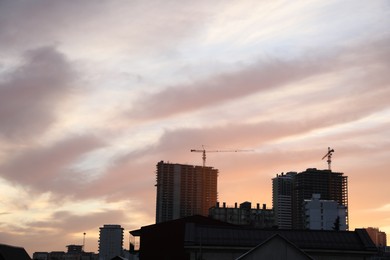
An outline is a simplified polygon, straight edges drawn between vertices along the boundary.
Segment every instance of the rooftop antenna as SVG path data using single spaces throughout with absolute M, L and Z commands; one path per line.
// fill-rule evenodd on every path
M 327 154 L 324 155 L 322 159 L 322 160 L 326 158 L 327 157 L 328 168 L 331 172 L 331 162 L 332 154 L 334 151 L 334 149 L 332 149 L 329 147 L 328 146 L 328 150 Z

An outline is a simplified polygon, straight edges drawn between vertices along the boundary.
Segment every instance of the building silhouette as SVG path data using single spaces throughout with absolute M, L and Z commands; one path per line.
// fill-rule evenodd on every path
M 346 230 L 348 230 L 348 195 L 347 176 L 342 175 L 344 173 L 334 172 L 330 170 L 319 170 L 315 168 L 310 168 L 305 171 L 299 173 L 291 172 L 279 174 L 272 179 L 273 189 L 273 206 L 275 213 L 276 223 L 280 229 L 308 229 L 305 205 L 305 200 L 310 200 L 314 194 L 319 194 L 322 200 L 334 201 L 345 210 L 345 219 L 339 220 L 346 225 Z
M 98 255 L 93 252 L 85 252 L 82 250 L 83 246 L 81 245 L 67 245 L 66 247 L 68 248 L 67 252 L 62 251 L 42 252 L 35 252 L 34 251 L 32 260 L 97 260 L 99 259 Z
M 310 168 L 305 171 L 299 173 L 293 177 L 293 191 L 292 206 L 293 228 L 296 229 L 304 229 L 306 226 L 306 218 L 304 204 L 304 199 L 311 199 L 313 194 L 320 194 L 322 200 L 334 200 L 340 205 L 344 206 L 346 211 L 345 216 L 346 229 L 348 230 L 348 197 L 347 176 L 344 176 L 343 173 L 338 172 L 334 172 L 330 170 L 319 170 L 315 168 Z
M 215 205 L 217 201 L 217 184 L 218 170 L 211 167 L 197 166 L 173 163 L 167 163 L 160 161 L 156 166 L 156 178 L 157 182 L 155 186 L 157 187 L 156 200 L 156 223 L 172 220 L 188 216 L 197 215 L 208 216 L 209 209 Z
M 119 225 L 105 225 L 102 227 L 100 227 L 99 236 L 99 260 L 110 260 L 116 256 L 121 256 L 123 251 L 123 231 L 124 229 Z
M 378 255 L 378 251 L 365 229 L 356 229 L 352 231 L 304 230 L 271 229 L 257 228 L 232 224 L 201 216 L 193 216 L 141 227 L 140 229 L 131 231 L 132 236 L 140 236 L 140 259 L 145 260 L 165 259 L 182 260 L 201 259 L 205 260 L 230 259 L 308 259 L 296 257 L 302 253 L 313 259 L 330 260 L 352 259 L 356 260 L 379 259 L 374 257 Z M 269 243 L 276 236 L 282 237 L 282 243 Z M 292 250 L 289 245 L 293 245 L 296 250 Z M 250 255 L 254 251 L 253 257 L 245 257 Z
M 276 225 L 281 229 L 292 229 L 292 205 L 293 183 L 293 177 L 298 173 L 294 172 L 289 172 L 285 174 L 284 173 L 278 174 L 272 180 L 272 199 Z
M 379 228 L 373 227 L 367 227 L 369 228 L 365 228 L 371 238 L 376 246 L 379 247 L 386 247 L 387 245 L 387 237 L 385 232 L 379 230 Z
M 252 209 L 252 202 L 245 201 L 238 206 L 236 202 L 234 207 L 227 207 L 225 203 L 222 203 L 222 208 L 218 202 L 215 206 L 209 209 L 209 216 L 210 218 L 222 221 L 229 223 L 238 225 L 251 226 L 257 228 L 271 228 L 275 226 L 274 213 L 272 209 L 267 209 L 264 203 L 261 208 L 258 202 L 256 207 Z
M 0 259 L 3 260 L 29 260 L 31 259 L 24 248 L 5 244 L 0 244 Z

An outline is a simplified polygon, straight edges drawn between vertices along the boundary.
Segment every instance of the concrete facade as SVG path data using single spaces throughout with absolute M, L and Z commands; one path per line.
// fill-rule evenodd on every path
M 293 177 L 298 173 L 294 172 L 289 172 L 285 174 L 284 173 L 278 174 L 272 180 L 272 198 L 273 208 L 275 216 L 275 222 L 279 229 L 292 229 L 292 206 L 293 184 Z
M 305 228 L 315 230 L 340 230 L 344 231 L 347 230 L 346 221 L 346 210 L 343 205 L 339 205 L 336 201 L 330 200 L 320 200 L 320 194 L 313 194 L 312 199 L 304 200 L 305 215 L 306 219 Z
M 99 244 L 99 260 L 111 260 L 113 257 L 122 255 L 123 247 L 123 231 L 124 229 L 119 225 L 105 225 L 102 227 L 100 227 Z

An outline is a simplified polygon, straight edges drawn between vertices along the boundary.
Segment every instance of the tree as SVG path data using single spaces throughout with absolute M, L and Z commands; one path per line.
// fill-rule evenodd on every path
M 338 215 L 337 218 L 336 218 L 333 226 L 333 230 L 335 231 L 339 231 L 340 229 L 340 218 Z

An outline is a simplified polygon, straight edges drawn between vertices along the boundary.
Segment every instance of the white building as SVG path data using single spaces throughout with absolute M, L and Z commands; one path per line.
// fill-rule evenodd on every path
M 99 244 L 99 260 L 110 260 L 116 256 L 120 256 L 122 255 L 123 247 L 123 231 L 124 229 L 119 225 L 105 225 L 102 227 L 100 227 Z
M 311 199 L 304 199 L 304 209 L 306 221 L 306 228 L 313 230 L 347 230 L 346 221 L 346 206 L 340 205 L 335 201 L 331 200 L 320 200 L 320 194 L 313 194 Z
M 289 172 L 285 174 L 283 173 L 277 175 L 276 177 L 272 179 L 272 196 L 273 208 L 275 216 L 275 222 L 279 229 L 292 229 L 292 203 L 293 181 L 293 177 L 298 173 L 294 172 Z

